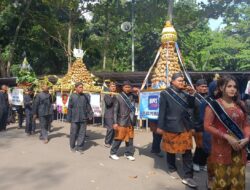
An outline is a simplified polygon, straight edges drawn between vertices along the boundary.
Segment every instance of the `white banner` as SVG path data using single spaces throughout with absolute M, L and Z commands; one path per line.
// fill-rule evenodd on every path
M 19 106 L 23 106 L 23 89 L 14 88 L 11 92 L 11 97 L 10 95 L 11 99 L 10 97 L 9 102 L 13 105 Z
M 69 97 L 69 93 L 62 93 L 61 95 L 61 92 L 57 92 L 56 95 L 56 104 L 57 106 L 68 107 Z
M 248 81 L 245 91 L 245 95 L 246 94 L 250 95 L 250 81 Z
M 94 117 L 101 117 L 102 112 L 101 108 L 100 95 L 101 94 L 90 94 L 90 102 L 92 109 L 94 113 Z

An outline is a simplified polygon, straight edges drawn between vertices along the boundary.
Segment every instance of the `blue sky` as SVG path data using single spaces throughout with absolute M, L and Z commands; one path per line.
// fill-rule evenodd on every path
M 222 17 L 217 18 L 219 19 L 210 19 L 209 22 L 209 27 L 213 30 L 215 30 L 224 26 L 222 24 L 223 20 Z M 207 2 L 207 0 L 197 0 L 197 2 L 202 2 L 206 4 Z

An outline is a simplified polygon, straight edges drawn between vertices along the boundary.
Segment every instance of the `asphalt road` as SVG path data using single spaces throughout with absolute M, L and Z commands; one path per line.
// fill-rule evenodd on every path
M 152 137 L 151 133 L 144 130 L 137 130 L 135 134 L 135 141 L 134 139 L 136 161 L 129 161 L 123 156 L 124 150 L 124 145 L 123 143 L 119 152 L 120 160 L 114 161 L 109 158 L 109 150 L 103 146 L 105 134 L 105 129 L 97 126 L 88 126 L 88 133 L 89 137 L 86 142 L 84 154 L 72 153 L 69 148 L 69 124 L 55 121 L 53 124 L 53 131 L 50 135 L 50 142 L 44 145 L 38 138 L 38 134 L 31 136 L 26 136 L 23 129 L 17 129 L 17 126 L 13 124 L 9 126 L 7 132 L 0 132 L 0 190 L 96 190 L 109 190 L 113 189 L 126 190 L 188 190 L 189 188 L 182 184 L 180 180 L 172 179 L 166 172 L 166 167 L 165 158 L 158 157 L 150 153 Z M 195 173 L 195 179 L 199 184 L 198 190 L 206 190 L 206 172 Z M 245 189 L 250 189 L 250 168 L 248 165 L 247 172 L 248 187 Z M 176 162 L 180 163 L 180 159 Z

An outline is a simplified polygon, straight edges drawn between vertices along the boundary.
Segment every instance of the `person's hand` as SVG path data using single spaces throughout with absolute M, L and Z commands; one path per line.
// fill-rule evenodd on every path
M 113 97 L 115 96 L 115 92 L 110 92 L 110 96 Z
M 162 129 L 158 128 L 156 129 L 156 133 L 162 135 L 164 131 Z
M 116 130 L 118 129 L 118 124 L 113 124 L 113 129 Z
M 237 151 L 241 149 L 241 147 L 239 141 L 235 138 L 227 134 L 225 134 L 224 137 L 232 147 L 235 151 Z
M 135 87 L 133 87 L 132 91 L 138 94 L 139 94 L 140 90 L 139 88 Z
M 186 88 L 188 93 L 191 95 L 194 95 L 196 92 L 196 90 L 190 86 L 187 86 Z
M 249 142 L 249 138 L 243 138 L 245 139 L 241 139 L 239 142 L 240 148 L 243 149 Z

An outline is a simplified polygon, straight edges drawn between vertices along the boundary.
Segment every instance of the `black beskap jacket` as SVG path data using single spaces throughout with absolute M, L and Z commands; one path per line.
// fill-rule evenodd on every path
M 175 102 L 170 95 L 165 92 L 165 90 L 160 93 L 160 104 L 159 111 L 158 124 L 158 128 L 159 128 L 167 132 L 176 133 L 180 133 L 185 131 L 189 129 L 190 127 L 191 126 L 187 126 L 186 118 L 186 111 Z M 194 106 L 195 101 L 195 97 L 191 96 L 176 88 L 172 86 L 168 88 L 170 88 L 174 89 L 177 93 L 188 105 L 191 110 Z
M 93 116 L 93 112 L 90 103 L 90 96 L 87 94 L 81 93 L 83 94 L 77 94 L 75 93 L 70 96 L 68 107 L 68 113 L 67 118 L 69 122 L 74 123 L 87 121 L 87 120 L 92 118 Z

